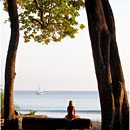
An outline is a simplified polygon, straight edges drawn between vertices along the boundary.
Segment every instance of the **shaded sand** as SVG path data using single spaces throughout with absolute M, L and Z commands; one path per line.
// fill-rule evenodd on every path
M 93 126 L 91 130 L 101 130 L 101 122 L 97 121 L 92 121 L 92 126 Z

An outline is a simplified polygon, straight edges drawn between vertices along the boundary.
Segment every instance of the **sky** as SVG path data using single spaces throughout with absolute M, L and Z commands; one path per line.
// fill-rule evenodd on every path
M 57 43 L 51 42 L 48 46 L 37 43 L 32 41 L 29 43 L 24 43 L 23 35 L 20 31 L 20 39 L 17 53 L 16 64 L 16 75 L 14 87 L 14 90 L 36 90 L 39 82 L 43 90 L 53 90 L 74 91 L 72 90 L 81 91 L 97 91 L 98 89 L 93 60 L 92 53 L 91 45 L 89 35 L 87 23 L 87 18 L 85 9 L 80 10 L 80 16 L 78 19 L 79 22 L 85 24 L 86 26 L 85 30 L 81 30 L 76 35 L 75 39 L 66 38 L 62 41 Z M 130 10 L 129 1 L 125 0 L 125 2 L 121 0 L 110 0 L 110 4 L 111 4 L 115 19 L 116 27 L 116 34 L 119 51 L 120 56 L 125 78 L 127 91 L 129 88 L 129 78 L 130 68 L 129 70 L 130 62 L 130 47 L 129 42 L 130 44 L 130 37 L 129 39 L 130 33 L 130 16 L 129 12 Z M 4 24 L 4 20 L 8 18 L 8 14 L 2 10 L 2 4 L 0 4 L 0 19 L 1 17 L 0 26 L 0 41 L 1 45 L 0 49 L 1 57 L 0 64 L 1 73 L 0 84 L 4 85 L 4 74 L 6 57 L 9 43 L 10 35 L 10 23 Z

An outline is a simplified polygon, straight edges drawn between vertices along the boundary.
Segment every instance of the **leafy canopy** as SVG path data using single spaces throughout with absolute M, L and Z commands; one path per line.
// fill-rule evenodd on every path
M 83 24 L 79 24 L 76 20 L 76 19 L 79 15 L 79 12 L 80 8 L 84 7 L 84 3 L 83 0 L 18 0 L 19 14 L 20 30 L 23 30 L 24 32 L 24 38 L 26 43 L 30 41 L 32 38 L 36 42 L 48 44 L 51 41 L 58 42 L 65 38 L 67 36 L 74 38 L 76 33 L 78 33 L 78 28 L 83 29 L 85 26 Z M 5 1 L 4 4 L 5 10 L 7 9 L 7 5 Z

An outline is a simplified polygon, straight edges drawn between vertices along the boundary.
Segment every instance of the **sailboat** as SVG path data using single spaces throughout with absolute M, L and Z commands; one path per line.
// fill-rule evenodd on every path
M 40 82 L 38 86 L 38 92 L 37 90 L 36 94 L 40 95 L 44 94 L 44 92 L 40 86 Z

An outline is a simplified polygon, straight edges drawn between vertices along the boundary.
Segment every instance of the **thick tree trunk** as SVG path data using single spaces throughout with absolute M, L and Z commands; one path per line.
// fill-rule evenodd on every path
M 16 0 L 8 0 L 8 8 L 9 16 L 11 24 L 11 35 L 8 51 L 6 62 L 5 75 L 5 84 L 4 101 L 4 114 L 5 122 L 5 126 L 7 126 L 8 122 L 9 122 L 15 118 L 14 112 L 13 95 L 13 90 L 15 75 L 16 75 L 15 70 L 15 62 L 17 49 L 18 45 L 19 37 L 19 27 L 18 14 L 17 9 Z
M 86 5 L 87 14 L 88 18 L 89 29 L 92 46 L 93 55 L 97 79 L 98 81 L 98 87 L 99 91 L 100 99 L 102 114 L 102 129 L 107 130 L 112 130 L 113 128 L 115 112 L 114 99 L 112 87 L 112 83 L 110 65 L 110 42 L 111 38 L 108 29 L 104 15 L 104 14 L 101 1 L 99 0 L 87 0 Z
M 88 22 L 91 41 L 94 60 L 97 79 L 98 83 L 98 87 L 100 96 L 101 107 L 102 113 L 102 130 L 128 130 L 129 126 L 129 106 L 127 94 L 125 87 L 125 83 L 124 79 L 118 51 L 115 33 L 115 24 L 113 14 L 109 3 L 108 0 L 87 0 L 85 3 L 88 18 Z
M 109 0 L 102 0 L 102 3 L 106 20 L 108 28 L 109 28 L 109 32 L 111 33 L 111 48 L 110 52 L 111 66 L 112 79 L 113 89 L 115 100 L 116 113 L 115 122 L 115 126 L 114 124 L 115 129 L 121 130 L 123 129 L 128 130 L 129 124 L 129 104 L 126 90 L 125 85 L 125 83 L 122 68 L 119 55 L 118 50 L 116 39 L 115 28 L 114 16 L 113 15 L 112 10 L 108 1 Z

